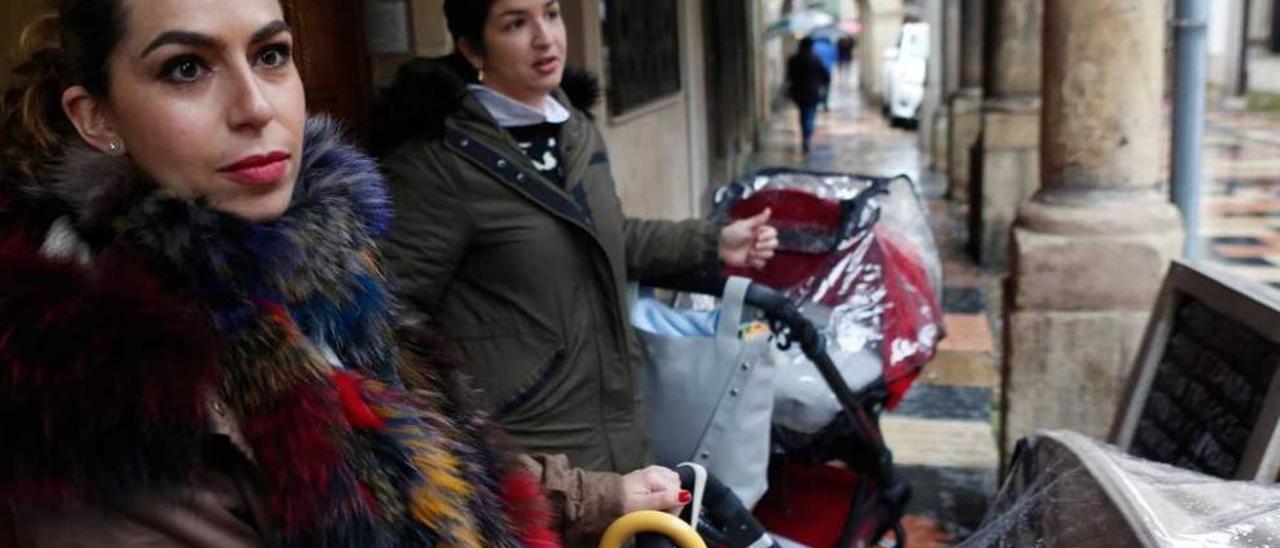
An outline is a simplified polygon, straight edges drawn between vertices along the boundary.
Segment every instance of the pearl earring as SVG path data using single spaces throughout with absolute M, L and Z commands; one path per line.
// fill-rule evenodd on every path
M 477 70 L 477 81 L 483 83 L 484 81 L 485 75 L 484 70 L 485 69 L 481 68 Z
M 120 143 L 116 140 L 111 140 L 108 144 L 108 151 L 112 154 L 116 154 L 120 153 L 122 147 Z

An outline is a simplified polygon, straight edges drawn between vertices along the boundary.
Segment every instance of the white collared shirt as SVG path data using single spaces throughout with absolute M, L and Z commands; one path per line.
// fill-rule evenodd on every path
M 471 84 L 468 89 L 486 109 L 495 120 L 499 126 L 504 128 L 534 125 L 544 123 L 560 124 L 568 120 L 571 116 L 570 111 L 549 94 L 546 98 L 544 108 L 540 111 L 483 85 Z

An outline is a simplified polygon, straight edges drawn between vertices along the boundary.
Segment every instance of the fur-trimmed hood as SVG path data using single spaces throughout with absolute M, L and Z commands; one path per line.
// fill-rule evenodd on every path
M 382 155 L 413 136 L 436 137 L 443 131 L 445 119 L 459 110 L 467 95 L 467 84 L 475 82 L 475 72 L 461 55 L 453 54 L 435 58 L 415 58 L 401 65 L 392 84 L 381 91 L 374 105 L 373 151 Z M 599 79 L 588 71 L 566 67 L 561 84 L 562 99 L 589 119 L 601 95 Z
M 41 188 L 22 191 L 34 201 L 58 201 L 69 214 L 54 224 L 41 249 L 25 238 L 0 234 L 0 425 L 7 447 L 0 455 L 0 500 L 39 505 L 117 500 L 187 483 L 206 461 L 206 436 L 215 430 L 207 411 L 224 402 L 243 440 L 236 443 L 253 461 L 271 519 L 274 545 L 395 546 L 427 543 L 511 545 L 518 539 L 546 538 L 546 521 L 514 521 L 524 508 L 541 507 L 537 494 L 515 501 L 503 492 L 508 481 L 528 481 L 496 444 L 456 367 L 401 349 L 392 331 L 398 321 L 373 242 L 390 223 L 390 205 L 382 177 L 371 159 L 342 141 L 338 127 L 325 119 L 308 120 L 298 179 L 289 208 L 278 220 L 256 223 L 169 195 L 120 160 L 81 148 L 70 151 Z
M 245 253 L 270 258 L 272 224 L 257 226 L 199 205 L 167 197 L 125 161 L 79 145 L 68 150 L 40 187 L 28 186 L 18 190 L 29 203 L 57 203 L 51 208 L 69 213 L 43 239 L 43 249 L 31 245 L 31 235 L 0 234 L 0 431 L 5 432 L 7 449 L 0 453 L 0 498 L 53 501 L 110 497 L 152 485 L 181 481 L 199 460 L 199 440 L 207 425 L 206 408 L 219 377 L 216 323 L 193 291 L 190 274 L 200 270 L 287 269 L 286 265 L 261 265 Z M 341 141 L 338 126 L 322 118 L 308 121 L 302 164 L 291 210 L 315 205 L 308 197 L 331 199 L 348 192 L 367 227 L 379 234 L 391 218 L 383 181 L 372 161 Z M 262 250 L 232 249 L 210 240 L 254 230 Z M 190 271 L 177 272 L 167 267 L 189 261 Z M 52 248 L 88 247 L 77 255 Z M 172 257 L 158 257 L 142 250 L 172 252 Z M 340 192 L 316 191 L 330 185 L 344 189 Z

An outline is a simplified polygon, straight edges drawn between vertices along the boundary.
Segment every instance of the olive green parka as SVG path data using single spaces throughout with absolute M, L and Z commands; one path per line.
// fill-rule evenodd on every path
M 711 265 L 717 261 L 719 226 L 700 220 L 677 222 L 630 219 L 622 213 L 604 141 L 587 112 L 596 94 L 593 84 L 574 74 L 566 74 L 565 89 L 585 92 L 554 95 L 573 115 L 561 128 L 560 144 L 564 186 L 543 177 L 510 136 L 468 92 L 459 74 L 443 61 L 420 59 L 404 65 L 389 95 L 411 106 L 389 106 L 385 95 L 381 114 L 414 124 L 392 147 L 383 138 L 384 166 L 391 182 L 396 211 L 394 224 L 384 248 L 402 303 L 427 314 L 456 341 L 475 368 L 474 377 L 495 419 L 530 453 L 565 454 L 576 468 L 626 473 L 648 463 L 640 390 L 642 360 L 627 317 L 628 281 Z

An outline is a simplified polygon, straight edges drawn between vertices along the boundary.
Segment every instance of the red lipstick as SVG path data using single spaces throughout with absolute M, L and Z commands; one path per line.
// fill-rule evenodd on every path
M 274 151 L 266 154 L 249 156 L 218 170 L 234 181 L 248 185 L 267 185 L 277 183 L 287 171 L 290 155 L 282 151 Z

